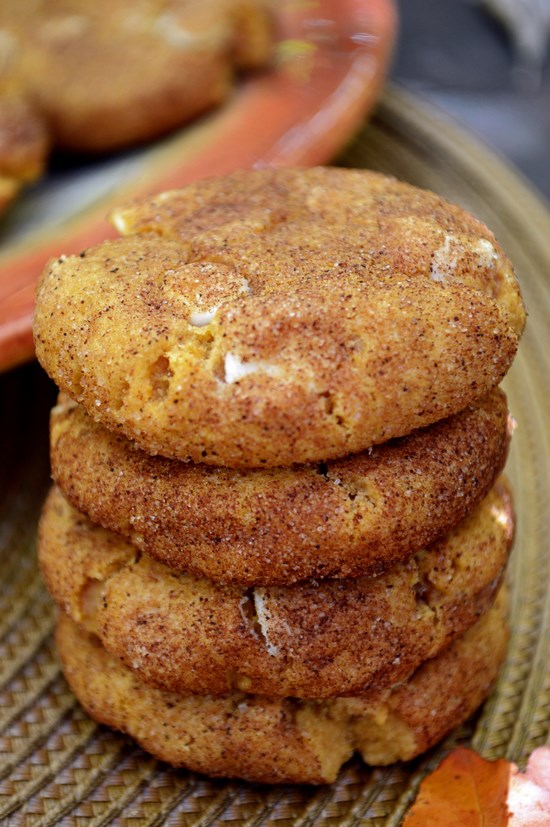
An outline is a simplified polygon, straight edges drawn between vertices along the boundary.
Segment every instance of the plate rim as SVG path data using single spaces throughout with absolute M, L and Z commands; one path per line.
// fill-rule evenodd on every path
M 243 82 L 227 105 L 143 150 L 145 161 L 138 173 L 94 202 L 91 207 L 61 223 L 55 230 L 38 231 L 0 251 L 0 372 L 33 358 L 32 321 L 36 283 L 47 261 L 62 254 L 76 253 L 116 234 L 106 217 L 115 204 L 138 196 L 177 187 L 201 178 L 224 174 L 239 168 L 254 166 L 310 166 L 329 162 L 359 127 L 378 96 L 387 75 L 397 31 L 397 11 L 395 0 L 317 0 L 304 4 L 283 0 L 275 6 L 278 37 L 274 67 Z M 330 36 L 323 38 L 312 24 L 314 11 L 321 19 L 335 23 Z M 251 123 L 255 120 L 260 130 L 251 137 Z

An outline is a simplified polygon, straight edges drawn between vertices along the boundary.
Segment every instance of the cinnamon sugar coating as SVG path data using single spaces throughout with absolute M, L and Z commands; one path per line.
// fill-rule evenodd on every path
M 444 538 L 378 577 L 304 583 L 287 587 L 247 588 L 220 585 L 173 571 L 143 555 L 120 537 L 95 526 L 71 507 L 56 488 L 46 502 L 40 529 L 40 565 L 53 598 L 74 620 L 99 637 L 106 649 L 118 656 L 147 683 L 181 693 L 222 694 L 235 688 L 255 694 L 317 698 L 360 694 L 404 680 L 425 660 L 434 656 L 471 625 L 489 608 L 500 584 L 512 541 L 513 520 L 510 496 L 505 485 L 500 481 L 485 499 L 459 526 Z
M 420 549 L 457 524 L 486 495 L 505 462 L 509 440 L 506 400 L 502 391 L 493 390 L 475 406 L 410 435 L 347 458 L 314 465 L 240 471 L 153 457 L 135 449 L 124 436 L 109 432 L 63 395 L 51 414 L 51 450 L 52 476 L 71 502 L 91 520 L 126 537 L 138 548 L 171 567 L 219 582 L 247 585 L 289 584 L 310 578 L 342 578 L 379 572 Z
M 78 699 L 93 718 L 133 736 L 147 751 L 170 763 L 215 776 L 237 777 L 267 783 L 329 783 L 334 781 L 342 764 L 357 750 L 368 763 L 381 765 L 411 759 L 431 746 L 468 718 L 488 695 L 505 655 L 508 634 L 505 597 L 502 593 L 494 607 L 468 631 L 434 659 L 423 664 L 409 680 L 392 689 L 358 698 L 305 701 L 280 698 L 263 698 L 234 691 L 221 698 L 179 695 L 146 686 L 139 677 L 101 647 L 98 639 L 84 631 L 62 614 L 58 625 L 57 644 L 65 675 Z
M 499 383 L 512 361 L 525 320 L 524 308 L 512 267 L 491 233 L 470 215 L 434 195 L 369 171 L 323 169 L 247 171 L 166 193 L 117 211 L 113 219 L 124 237 L 50 264 L 40 281 L 34 327 L 37 356 L 56 383 L 107 428 L 121 431 L 148 453 L 230 467 L 264 467 L 325 460 L 354 453 L 425 426 L 466 408 Z

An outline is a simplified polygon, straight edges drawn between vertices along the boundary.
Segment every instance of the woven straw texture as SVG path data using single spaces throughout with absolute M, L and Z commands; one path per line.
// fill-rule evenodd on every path
M 505 387 L 518 425 L 508 466 L 515 490 L 519 525 L 511 567 L 513 638 L 499 684 L 479 716 L 429 755 L 411 764 L 371 771 L 356 761 L 347 765 L 336 784 L 324 789 L 259 786 L 234 782 L 213 781 L 182 771 L 174 771 L 150 758 L 128 740 L 92 723 L 80 710 L 59 673 L 52 646 L 53 608 L 40 581 L 35 562 L 35 539 L 38 510 L 47 486 L 47 412 L 55 391 L 34 364 L 0 377 L 0 710 L 0 823 L 12 827 L 98 827 L 109 824 L 125 827 L 156 827 L 162 825 L 193 827 L 229 823 L 240 827 L 334 825 L 399 825 L 422 776 L 439 761 L 445 749 L 458 740 L 469 742 L 487 757 L 505 756 L 521 763 L 533 748 L 548 740 L 550 720 L 550 591 L 548 579 L 550 546 L 550 296 L 550 217 L 540 202 L 506 166 L 418 101 L 390 88 L 374 117 L 340 160 L 346 165 L 376 168 L 437 191 L 469 209 L 489 224 L 517 266 L 530 314 L 527 332 Z

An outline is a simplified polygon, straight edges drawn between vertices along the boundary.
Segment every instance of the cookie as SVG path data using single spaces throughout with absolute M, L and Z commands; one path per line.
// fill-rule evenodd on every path
M 124 436 L 107 431 L 64 395 L 51 413 L 51 474 L 72 503 L 95 522 L 122 535 L 140 549 L 171 567 L 221 582 L 248 585 L 290 584 L 304 579 L 349 577 L 380 572 L 431 542 L 457 524 L 485 496 L 503 466 L 509 442 L 506 399 L 502 392 L 494 389 L 476 406 L 414 433 L 342 460 L 292 468 L 233 470 L 154 457 L 135 449 Z
M 270 55 L 271 28 L 265 4 L 256 0 L 131 0 L 84 2 L 80 0 L 3 0 L 0 12 L 0 30 L 13 55 L 13 70 L 37 109 L 46 118 L 53 143 L 62 148 L 94 153 L 113 150 L 160 136 L 226 99 L 231 93 L 235 71 L 265 65 Z
M 59 386 L 107 428 L 121 431 L 148 453 L 230 467 L 284 466 L 341 457 L 408 433 L 465 409 L 499 383 L 513 359 L 524 322 L 524 309 L 511 265 L 489 231 L 475 219 L 435 195 L 368 171 L 322 169 L 245 171 L 157 196 L 116 212 L 114 222 L 126 236 L 52 263 L 40 279 L 34 327 L 37 358 Z
M 46 124 L 26 98 L 19 87 L 8 77 L 3 77 L 2 68 L 2 39 L 0 35 L 0 215 L 13 200 L 24 186 L 37 179 L 43 172 L 49 145 Z
M 93 718 L 131 735 L 149 752 L 170 763 L 214 776 L 227 776 L 268 783 L 329 783 L 334 781 L 342 764 L 357 750 L 368 763 L 384 765 L 399 760 L 408 760 L 429 748 L 460 723 L 467 719 L 487 696 L 504 658 L 508 636 L 504 595 L 488 613 L 438 657 L 424 664 L 409 680 L 384 693 L 363 698 L 316 701 L 260 697 L 234 692 L 220 698 L 178 695 L 146 686 L 135 674 L 102 648 L 98 640 L 61 614 L 57 632 L 57 645 L 65 676 L 81 704 Z
M 501 481 L 472 514 L 445 538 L 379 577 L 304 583 L 288 587 L 247 588 L 216 585 L 207 580 L 178 573 L 150 559 L 121 538 L 90 523 L 67 503 L 58 489 L 53 489 L 46 503 L 40 526 L 39 560 L 50 593 L 63 610 L 101 639 L 103 645 L 133 669 L 147 683 L 181 693 L 222 694 L 234 688 L 255 694 L 315 698 L 355 695 L 405 679 L 420 663 L 438 653 L 488 609 L 500 584 L 512 541 L 513 521 L 510 493 Z

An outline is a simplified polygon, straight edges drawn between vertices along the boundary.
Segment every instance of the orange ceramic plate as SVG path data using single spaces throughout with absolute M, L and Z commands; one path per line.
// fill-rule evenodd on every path
M 65 172 L 55 172 L 21 198 L 0 226 L 0 369 L 8 368 L 33 357 L 31 324 L 36 281 L 46 261 L 63 253 L 74 253 L 116 233 L 105 218 L 114 204 L 137 195 L 177 187 L 197 179 L 252 166 L 313 165 L 328 162 L 353 133 L 377 97 L 385 77 L 396 26 L 394 0 L 280 0 L 276 3 L 277 47 L 272 69 L 242 83 L 227 106 L 153 146 Z

